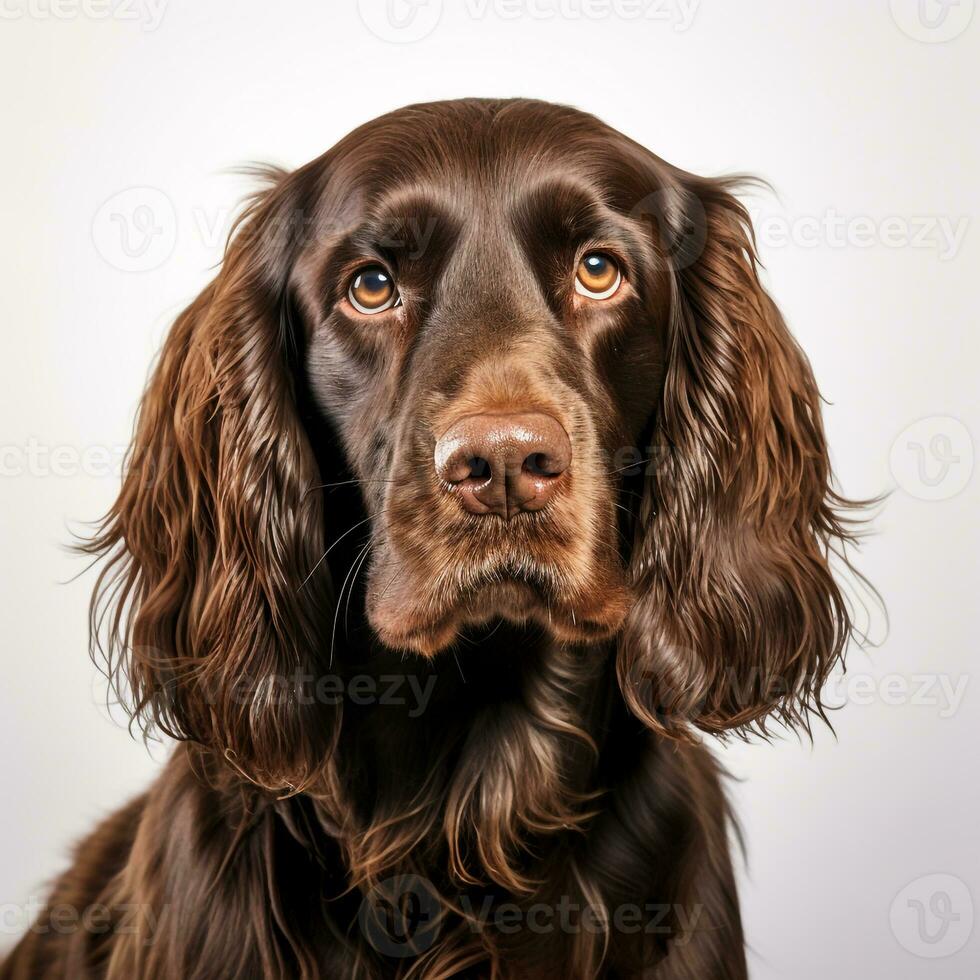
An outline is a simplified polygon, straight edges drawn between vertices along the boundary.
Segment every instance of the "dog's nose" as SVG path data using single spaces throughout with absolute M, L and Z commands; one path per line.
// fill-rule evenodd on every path
M 538 412 L 515 414 L 483 414 L 464 417 L 449 428 L 437 442 L 434 455 L 436 472 L 440 479 L 458 495 L 464 507 L 473 514 L 496 514 L 508 520 L 521 511 L 535 511 L 544 507 L 553 496 L 571 462 L 572 451 L 568 435 L 563 427 L 553 416 Z

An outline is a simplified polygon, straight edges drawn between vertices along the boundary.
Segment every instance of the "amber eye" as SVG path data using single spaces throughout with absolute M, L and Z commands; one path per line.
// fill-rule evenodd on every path
M 615 294 L 619 288 L 622 278 L 618 265 L 609 255 L 599 252 L 589 252 L 584 255 L 578 265 L 575 284 L 576 292 L 595 300 L 604 300 Z
M 348 290 L 348 299 L 357 311 L 364 314 L 372 314 L 384 311 L 395 305 L 399 297 L 393 279 L 385 269 L 378 265 L 364 266 L 355 273 Z

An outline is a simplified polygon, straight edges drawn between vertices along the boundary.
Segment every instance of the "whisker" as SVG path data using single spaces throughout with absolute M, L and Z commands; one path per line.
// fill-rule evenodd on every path
M 624 466 L 607 472 L 607 476 L 612 476 L 630 469 L 634 469 L 649 463 L 652 462 L 652 458 L 645 458 L 638 461 L 632 462 Z
M 318 490 L 350 485 L 359 485 L 380 483 L 384 484 L 395 483 L 399 481 L 391 479 L 370 479 L 352 478 L 351 480 L 339 481 L 310 486 L 304 493 L 309 493 Z
M 370 516 L 358 522 L 338 537 L 324 552 L 315 564 L 298 588 L 297 592 L 303 588 L 319 567 L 333 548 L 344 538 L 359 527 L 371 520 Z
M 337 598 L 331 634 L 331 642 L 329 664 L 332 667 L 334 655 L 337 625 L 339 618 L 340 608 L 343 601 L 344 592 L 357 564 L 357 559 L 352 564 L 346 575 Z
M 356 569 L 347 597 L 344 616 L 345 622 L 345 636 L 349 635 L 349 610 L 350 600 L 353 593 L 357 577 L 367 558 L 374 543 L 369 540 L 366 545 L 362 548 L 361 552 L 355 561 Z
M 396 581 L 398 568 L 402 563 L 401 561 L 391 562 L 395 567 L 394 572 L 389 579 L 384 589 L 379 597 L 379 600 L 384 598 L 387 594 L 391 586 Z
M 500 629 L 503 624 L 504 620 L 499 618 L 496 625 L 490 633 L 489 633 L 485 639 L 488 640 Z

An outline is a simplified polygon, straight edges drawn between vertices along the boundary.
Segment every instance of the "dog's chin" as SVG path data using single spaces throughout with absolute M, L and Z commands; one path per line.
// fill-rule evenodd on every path
M 444 605 L 434 614 L 428 611 L 432 606 L 417 602 L 400 608 L 385 601 L 368 610 L 369 620 L 381 642 L 395 650 L 409 650 L 427 657 L 433 657 L 451 647 L 465 629 L 481 627 L 495 621 L 503 621 L 518 625 L 534 624 L 558 641 L 579 644 L 598 643 L 617 633 L 632 604 L 631 594 L 623 583 L 609 583 L 571 601 L 549 598 L 546 592 L 532 577 L 508 575 L 495 579 L 469 591 L 455 602 Z

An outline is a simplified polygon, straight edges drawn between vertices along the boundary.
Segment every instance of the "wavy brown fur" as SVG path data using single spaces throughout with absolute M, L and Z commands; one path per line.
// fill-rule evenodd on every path
M 766 718 L 804 727 L 852 631 L 848 609 L 828 562 L 853 536 L 831 481 L 817 390 L 807 361 L 760 282 L 748 218 L 727 180 L 706 180 L 678 171 L 588 115 L 534 101 L 465 100 L 403 109 L 358 129 L 321 158 L 290 174 L 275 171 L 242 216 L 218 276 L 176 321 L 144 396 L 121 494 L 87 551 L 105 560 L 93 603 L 93 635 L 110 677 L 138 723 L 181 742 L 155 785 L 84 840 L 41 916 L 0 969 L 0 978 L 268 978 L 413 977 L 741 979 L 747 975 L 729 848 L 730 820 L 717 768 L 695 734 L 765 728 Z M 454 416 L 516 405 L 559 418 L 575 451 L 573 477 L 548 511 L 494 524 L 463 515 L 432 474 L 432 443 Z M 627 286 L 605 306 L 576 302 L 567 279 L 583 241 L 609 249 L 626 269 Z M 366 257 L 395 267 L 405 303 L 369 323 L 344 306 L 345 282 Z M 427 698 L 414 707 L 376 695 L 393 678 Z M 62 907 L 102 915 L 58 929 Z M 623 467 L 620 450 L 634 445 L 650 460 Z M 346 692 L 337 700 L 317 692 L 326 677 Z

